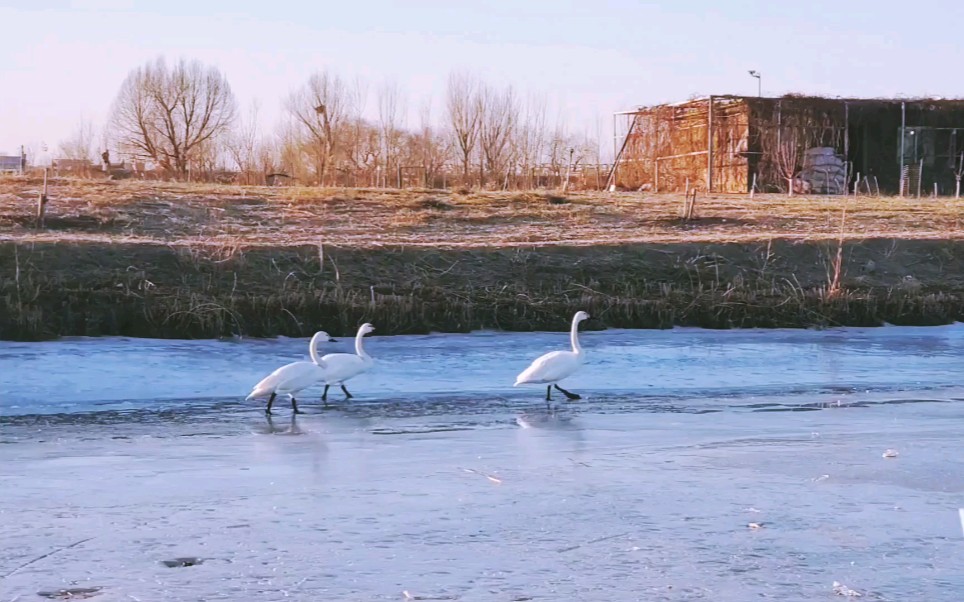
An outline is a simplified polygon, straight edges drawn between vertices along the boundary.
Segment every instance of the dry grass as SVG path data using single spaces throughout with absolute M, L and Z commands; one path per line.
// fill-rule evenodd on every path
M 129 181 L 53 180 L 45 231 L 33 228 L 33 214 L 41 180 L 0 176 L 0 338 L 29 339 L 75 334 L 177 337 L 308 335 L 321 325 L 334 334 L 349 334 L 363 321 L 375 322 L 383 334 L 496 328 L 514 330 L 566 328 L 572 311 L 587 309 L 602 326 L 629 327 L 703 326 L 711 328 L 944 323 L 964 319 L 964 242 L 960 222 L 964 201 L 922 199 L 758 196 L 700 196 L 697 216 L 687 222 L 678 217 L 683 195 L 515 192 L 241 187 Z
M 683 196 L 670 194 L 574 192 L 563 196 L 534 192 L 459 192 L 423 190 L 280 188 L 128 181 L 53 180 L 51 187 L 46 231 L 37 231 L 31 226 L 40 179 L 0 176 L 0 240 L 33 241 L 135 242 L 202 245 L 282 246 L 324 243 L 342 247 L 367 248 L 389 245 L 421 246 L 448 249 L 529 245 L 560 245 L 575 246 L 636 243 L 700 243 L 751 242 L 778 238 L 789 240 L 848 240 L 872 238 L 917 239 L 960 239 L 964 201 L 926 199 L 811 197 L 712 195 L 700 197 L 699 217 L 686 223 L 677 217 Z M 847 209 L 846 231 L 840 232 L 839 211 L 844 204 Z

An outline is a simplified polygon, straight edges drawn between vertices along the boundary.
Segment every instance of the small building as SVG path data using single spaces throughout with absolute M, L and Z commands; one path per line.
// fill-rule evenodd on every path
M 20 154 L 16 155 L 6 155 L 0 154 L 0 173 L 16 173 L 23 174 L 27 167 L 26 154 L 22 148 Z
M 712 96 L 679 103 L 644 107 L 615 115 L 625 121 L 609 183 L 624 189 L 650 189 L 660 191 L 681 191 L 687 186 L 717 193 L 747 193 L 755 183 L 756 191 L 787 191 L 790 187 L 801 193 L 839 194 L 853 189 L 855 183 L 863 190 L 908 194 L 937 189 L 940 194 L 951 194 L 964 166 L 964 100 L 926 99 L 844 99 L 789 95 L 777 98 L 734 96 Z

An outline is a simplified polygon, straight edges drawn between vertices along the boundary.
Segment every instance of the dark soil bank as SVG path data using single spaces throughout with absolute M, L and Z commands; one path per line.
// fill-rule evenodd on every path
M 380 334 L 461 331 L 485 328 L 513 330 L 563 330 L 576 309 L 585 309 L 594 316 L 588 327 L 663 328 L 676 325 L 724 328 L 948 323 L 964 317 L 964 240 L 865 240 L 844 243 L 838 287 L 833 285 L 837 242 L 726 244 L 652 244 L 599 247 L 534 247 L 458 250 L 416 248 L 342 249 L 310 246 L 244 249 L 177 245 L 53 243 L 0 243 L 0 339 L 28 340 L 70 335 L 118 335 L 170 338 L 204 338 L 224 336 L 306 336 L 321 327 L 335 335 L 351 334 L 361 321 L 374 322 Z

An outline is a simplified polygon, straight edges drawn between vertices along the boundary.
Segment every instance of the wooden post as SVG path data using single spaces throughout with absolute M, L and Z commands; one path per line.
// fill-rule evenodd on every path
M 688 176 L 685 180 L 684 197 L 684 204 L 681 212 L 680 217 L 685 220 L 687 219 L 688 210 L 689 206 L 690 192 L 689 180 Z
M 42 192 L 39 194 L 38 199 L 36 221 L 36 227 L 40 229 L 44 228 L 45 216 L 45 210 L 48 199 L 47 192 L 48 194 L 48 168 L 44 167 L 44 179 Z
M 757 175 L 755 171 L 752 176 L 752 180 L 749 195 L 749 196 L 753 200 L 756 187 L 756 183 Z
M 694 215 L 697 193 L 697 189 L 694 188 L 692 191 L 692 198 L 689 204 L 685 219 L 688 221 L 692 220 Z
M 619 161 L 628 143 L 630 134 L 633 132 L 639 116 L 639 113 L 635 113 L 626 135 L 623 140 L 622 145 L 614 158 L 614 163 L 607 179 L 606 188 L 613 193 L 616 189 L 617 178 L 617 170 Z M 615 122 L 615 115 L 614 117 L 614 124 Z
M 938 183 L 934 181 L 933 186 L 933 198 L 937 199 L 938 193 Z
M 900 150 L 900 190 L 899 197 L 904 197 L 905 179 L 904 161 L 905 155 L 906 122 L 906 103 L 902 101 L 901 105 Z
M 853 193 L 855 197 L 857 197 L 859 188 L 860 179 L 861 179 L 859 171 L 858 173 L 857 171 L 856 176 L 854 182 Z
M 923 159 L 921 159 L 919 165 L 918 177 L 917 188 L 917 198 L 920 199 L 921 197 L 921 186 L 923 171 Z
M 843 142 L 844 146 L 844 193 L 846 197 L 848 177 L 850 176 L 851 170 L 849 163 L 849 105 L 845 101 L 844 106 L 844 138 Z
M 713 96 L 708 96 L 707 137 L 707 164 L 706 187 L 708 194 L 712 193 L 713 185 Z
M 958 167 L 955 173 L 955 179 L 956 183 L 955 190 L 955 199 L 960 199 L 960 194 L 962 175 L 964 175 L 964 151 L 960 155 Z
M 398 189 L 402 189 L 402 166 L 400 165 L 398 166 L 397 167 L 397 185 Z
M 572 164 L 572 160 L 574 152 L 574 148 L 569 148 L 569 158 L 567 166 L 566 177 L 565 182 L 563 188 L 563 192 L 567 192 L 569 187 L 571 172 Z

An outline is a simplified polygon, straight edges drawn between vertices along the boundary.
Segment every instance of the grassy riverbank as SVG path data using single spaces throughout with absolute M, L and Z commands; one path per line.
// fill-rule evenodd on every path
M 117 335 L 167 337 L 307 335 L 321 326 L 334 334 L 348 334 L 362 319 L 374 322 L 382 334 L 498 328 L 513 330 L 564 329 L 575 309 L 587 309 L 595 318 L 588 327 L 788 327 L 821 325 L 932 324 L 964 319 L 964 239 L 958 227 L 964 203 L 946 200 L 850 199 L 721 196 L 701 199 L 694 222 L 684 223 L 677 218 L 682 199 L 671 195 L 492 193 L 245 188 L 135 182 L 54 181 L 46 229 L 36 231 L 30 221 L 39 181 L 9 178 L 0 180 L 0 339 L 33 339 L 67 335 Z M 848 209 L 842 231 L 840 208 Z

